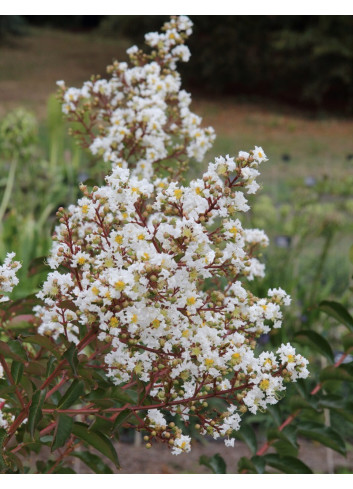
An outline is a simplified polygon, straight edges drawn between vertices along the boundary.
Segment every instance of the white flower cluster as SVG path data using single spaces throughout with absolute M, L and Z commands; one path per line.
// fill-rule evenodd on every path
M 85 83 L 82 89 L 68 89 L 61 83 L 65 111 L 75 120 L 90 114 L 90 122 L 83 127 L 90 139 L 89 149 L 112 163 L 112 171 L 106 178 L 106 185 L 90 191 L 82 184 L 83 197 L 66 211 L 59 209 L 60 225 L 56 228 L 53 247 L 48 262 L 52 269 L 38 296 L 44 303 L 35 309 L 40 321 L 39 332 L 57 339 L 61 333 L 77 344 L 80 329 L 98 329 L 98 339 L 111 347 L 104 358 L 105 370 L 115 385 L 131 384 L 136 380 L 145 383 L 146 396 L 153 401 L 145 416 L 143 429 L 148 433 L 147 440 L 159 438 L 170 445 L 174 454 L 190 451 L 190 439 L 172 422 L 167 422 L 164 416 L 177 416 L 187 425 L 194 420 L 201 434 L 224 438 L 227 446 L 234 446 L 233 432 L 240 428 L 241 414 L 249 411 L 255 413 L 278 401 L 285 382 L 308 377 L 307 361 L 289 345 L 283 345 L 275 352 L 264 352 L 257 356 L 254 351 L 258 337 L 282 325 L 281 305 L 289 305 L 290 299 L 282 289 L 269 289 L 267 298 L 257 298 L 248 290 L 247 282 L 264 275 L 264 265 L 255 257 L 259 247 L 268 245 L 268 237 L 259 229 L 243 229 L 239 216 L 250 209 L 244 192 L 255 193 L 259 187 L 256 181 L 259 165 L 267 159 L 262 147 L 230 157 L 217 157 L 201 177 L 183 186 L 176 177 L 188 157 L 201 160 L 213 139 L 213 131 L 200 129 L 200 118 L 189 111 L 190 96 L 180 89 L 180 78 L 174 67 L 177 59 L 187 60 L 188 52 L 183 43 L 191 31 L 191 22 L 185 17 L 177 17 L 166 24 L 162 33 L 147 34 L 146 40 L 153 50 L 149 56 L 134 47 L 129 50 L 132 68 L 123 63 L 114 63 L 111 81 L 99 80 Z M 224 401 L 224 411 L 210 407 L 207 400 L 215 397 Z M 99 134 L 90 131 L 99 121 Z M 67 273 L 59 272 L 60 265 L 67 269 Z M 169 167 L 173 161 L 177 171 Z
M 146 43 L 154 49 L 148 56 L 135 46 L 128 50 L 131 67 L 125 62 L 116 62 L 108 69 L 112 75 L 110 80 L 99 79 L 85 82 L 82 88 L 66 88 L 63 81 L 58 82 L 63 102 L 63 112 L 78 122 L 82 120 L 84 112 L 90 119 L 90 129 L 99 124 L 99 131 L 90 133 L 89 147 L 93 155 L 102 156 L 104 160 L 125 168 L 135 168 L 131 174 L 151 178 L 156 168 L 168 171 L 170 162 L 192 159 L 200 162 L 214 140 L 214 131 L 211 127 L 204 129 L 200 128 L 201 118 L 190 111 L 191 96 L 181 89 L 180 75 L 176 70 L 176 61 L 188 61 L 190 53 L 184 42 L 191 33 L 192 22 L 185 16 L 173 18 L 163 26 L 163 33 L 150 33 L 146 35 Z
M 263 267 L 254 255 L 259 246 L 267 245 L 268 239 L 261 230 L 244 230 L 236 215 L 249 209 L 244 193 L 235 189 L 248 186 L 243 177 L 243 168 L 257 168 L 260 162 L 256 151 L 251 151 L 248 158 L 217 157 L 201 179 L 191 181 L 189 186 L 181 186 L 172 181 L 137 179 L 126 169 L 115 167 L 106 179 L 107 185 L 89 192 L 82 186 L 85 196 L 66 214 L 62 212 L 61 223 L 56 230 L 56 240 L 48 262 L 53 269 L 63 264 L 71 273 L 52 271 L 38 296 L 45 302 L 35 310 L 41 318 L 40 332 L 57 338 L 64 331 L 69 340 L 78 342 L 78 326 L 99 325 L 99 339 L 111 343 L 111 350 L 105 358 L 109 376 L 116 385 L 127 383 L 135 376 L 149 385 L 149 395 L 154 398 L 173 415 L 178 414 L 187 422 L 196 398 L 201 405 L 212 391 L 234 403 L 217 425 L 213 419 L 205 417 L 201 433 L 211 433 L 214 437 L 227 436 L 239 428 L 240 418 L 235 407 L 254 412 L 278 401 L 278 393 L 284 389 L 283 381 L 307 377 L 306 360 L 289 346 L 280 348 L 276 353 L 262 353 L 258 358 L 254 353 L 256 338 L 282 325 L 281 305 L 291 301 L 282 289 L 270 289 L 268 298 L 258 298 L 246 289 L 240 278 L 252 279 L 265 273 Z M 158 412 L 152 421 L 159 426 L 164 426 L 163 417 Z M 173 446 L 176 454 L 185 445 Z M 222 287 L 222 278 L 227 285 Z M 161 437 L 166 429 L 161 428 Z
M 17 271 L 21 268 L 21 264 L 17 261 L 13 261 L 15 254 L 13 251 L 12 253 L 8 253 L 4 261 L 3 265 L 0 266 L 0 302 L 5 302 L 9 300 L 8 296 L 1 293 L 3 292 L 7 293 L 12 291 L 14 287 L 19 283 L 18 279 L 16 276 Z

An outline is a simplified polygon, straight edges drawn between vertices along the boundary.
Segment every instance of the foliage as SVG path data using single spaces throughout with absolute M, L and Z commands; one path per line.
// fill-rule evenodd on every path
M 27 24 L 23 16 L 13 15 L 0 15 L 0 42 L 8 41 L 9 38 L 13 36 L 19 36 L 25 34 L 27 30 Z

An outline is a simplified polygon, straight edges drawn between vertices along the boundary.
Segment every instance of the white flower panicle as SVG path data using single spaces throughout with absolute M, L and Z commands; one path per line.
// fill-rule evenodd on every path
M 82 88 L 66 88 L 63 81 L 58 82 L 63 104 L 63 112 L 73 121 L 82 123 L 85 117 L 91 121 L 83 133 L 75 132 L 82 138 L 88 138 L 87 144 L 92 154 L 101 156 L 106 162 L 123 167 L 133 169 L 132 174 L 146 178 L 152 178 L 157 169 L 170 175 L 174 173 L 173 162 L 176 160 L 185 166 L 190 159 L 201 162 L 206 152 L 210 148 L 215 137 L 213 128 L 201 129 L 201 118 L 190 111 L 191 96 L 181 88 L 181 80 L 176 68 L 176 61 L 189 61 L 190 53 L 184 42 L 191 33 L 192 22 L 184 16 L 173 18 L 163 26 L 161 34 L 156 32 L 147 34 L 145 38 L 146 42 L 152 49 L 151 54 L 146 54 L 134 46 L 127 51 L 131 63 L 116 62 L 107 69 L 112 76 L 109 80 L 97 79 L 84 83 Z
M 16 275 L 17 271 L 21 268 L 21 264 L 17 261 L 13 261 L 15 254 L 13 251 L 12 253 L 8 253 L 4 261 L 3 265 L 0 266 L 0 302 L 5 302 L 9 300 L 9 297 L 3 294 L 3 292 L 8 293 L 12 291 L 14 287 L 18 284 L 19 281 Z
M 106 343 L 104 368 L 112 383 L 120 386 L 142 382 L 151 407 L 144 405 L 139 410 L 140 428 L 147 431 L 146 440 L 159 439 L 168 443 L 174 454 L 190 451 L 191 441 L 171 419 L 175 416 L 186 425 L 194 422 L 201 434 L 224 438 L 227 446 L 234 446 L 234 432 L 239 429 L 243 412 L 255 413 L 278 401 L 286 382 L 308 377 L 307 361 L 287 343 L 274 352 L 255 353 L 256 339 L 282 324 L 281 306 L 290 304 L 290 297 L 281 289 L 269 289 L 267 298 L 257 298 L 249 289 L 249 281 L 264 276 L 264 266 L 256 256 L 259 249 L 268 245 L 268 238 L 262 230 L 243 228 L 239 217 L 250 209 L 245 193 L 254 194 L 259 187 L 256 181 L 259 165 L 268 160 L 261 146 L 237 155 L 215 158 L 201 178 L 183 184 L 177 176 L 183 174 L 188 159 L 201 160 L 214 139 L 213 129 L 200 129 L 201 119 L 189 111 L 190 95 L 180 89 L 180 77 L 176 70 L 176 60 L 188 61 L 189 53 L 183 42 L 191 32 L 191 23 L 187 17 L 178 17 L 165 24 L 161 33 L 150 33 L 145 38 L 152 51 L 147 56 L 135 46 L 127 51 L 133 66 L 117 62 L 109 69 L 113 76 L 109 81 L 97 79 L 85 83 L 81 89 L 68 88 L 60 81 L 65 113 L 75 122 L 89 119 L 81 133 L 75 133 L 88 143 L 91 152 L 113 164 L 104 186 L 90 190 L 82 184 L 83 197 L 66 211 L 59 209 L 60 225 L 56 228 L 52 250 L 48 262 L 52 270 L 38 295 L 43 304 L 34 308 L 40 321 L 39 332 L 57 339 L 63 334 L 70 341 L 79 343 L 79 330 L 96 331 L 100 341 Z M 224 412 L 209 406 L 208 399 L 216 397 L 224 401 Z
M 49 263 L 53 269 L 38 296 L 45 302 L 35 310 L 42 321 L 38 331 L 56 338 L 64 333 L 70 341 L 78 342 L 79 326 L 100 328 L 98 338 L 111 346 L 105 357 L 108 375 L 114 384 L 122 385 L 136 378 L 148 385 L 148 394 L 161 409 L 148 410 L 145 426 L 158 437 L 168 438 L 168 424 L 161 410 L 166 409 L 170 415 L 179 415 L 187 424 L 192 416 L 198 416 L 212 394 L 225 399 L 231 406 L 220 416 L 201 416 L 200 433 L 227 437 L 226 444 L 232 446 L 229 436 L 240 427 L 240 414 L 248 410 L 253 413 L 277 401 L 286 381 L 295 381 L 308 375 L 306 360 L 289 346 L 283 346 L 275 353 L 254 354 L 256 339 L 282 323 L 281 305 L 289 304 L 290 299 L 282 289 L 271 289 L 267 298 L 256 298 L 241 281 L 263 275 L 263 267 L 255 256 L 258 249 L 269 244 L 263 231 L 244 229 L 237 215 L 250 209 L 241 188 L 247 189 L 247 180 L 243 178 L 245 168 L 258 168 L 260 161 L 257 151 L 249 151 L 248 156 L 216 158 L 201 179 L 194 180 L 187 186 L 180 186 L 175 181 L 138 179 L 127 169 L 115 167 L 106 179 L 106 185 L 91 192 L 83 185 L 84 197 L 66 213 L 62 210 Z M 173 453 L 190 450 L 189 441 L 174 426 Z M 63 265 L 69 273 L 60 273 L 57 268 Z

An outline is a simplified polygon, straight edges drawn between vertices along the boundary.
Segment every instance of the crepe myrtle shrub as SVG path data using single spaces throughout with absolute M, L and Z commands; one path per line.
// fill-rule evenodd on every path
M 274 352 L 255 353 L 256 341 L 260 335 L 282 326 L 281 306 L 290 304 L 289 296 L 280 288 L 271 288 L 265 298 L 254 297 L 248 283 L 264 274 L 264 267 L 256 257 L 260 246 L 268 246 L 268 237 L 259 229 L 243 229 L 238 216 L 250 210 L 245 194 L 257 192 L 258 165 L 268 160 L 261 147 L 236 155 L 216 158 L 201 177 L 187 183 L 181 179 L 189 161 L 200 162 L 214 139 L 214 130 L 200 128 L 201 119 L 190 111 L 190 95 L 180 89 L 180 78 L 176 70 L 177 60 L 188 60 L 189 52 L 184 43 L 193 26 L 187 17 L 178 17 L 165 24 L 161 32 L 145 35 L 151 51 L 147 55 L 135 47 L 129 49 L 130 64 L 115 62 L 108 70 L 113 76 L 108 80 L 93 78 L 80 89 L 66 88 L 64 82 L 59 83 L 64 112 L 74 124 L 74 134 L 91 153 L 111 162 L 111 170 L 102 187 L 81 185 L 82 196 L 75 205 L 58 211 L 59 223 L 55 230 L 52 249 L 47 261 L 51 271 L 38 294 L 31 318 L 33 325 L 16 335 L 16 316 L 22 304 L 10 304 L 3 314 L 4 331 L 0 358 L 4 369 L 3 390 L 8 394 L 3 410 L 14 418 L 3 427 L 3 449 L 2 466 L 7 470 L 20 470 L 28 450 L 37 450 L 37 461 L 42 445 L 50 445 L 53 455 L 37 463 L 37 471 L 53 473 L 74 470 L 66 465 L 70 455 L 82 460 L 97 472 L 111 470 L 97 455 L 81 448 L 88 445 L 98 450 L 118 466 L 117 454 L 111 440 L 123 425 L 143 432 L 147 448 L 158 439 L 177 455 L 191 450 L 190 427 L 216 439 L 222 437 L 227 446 L 233 446 L 235 433 L 240 427 L 242 413 L 263 411 L 282 397 L 286 384 L 308 376 L 307 361 L 289 344 L 283 344 Z

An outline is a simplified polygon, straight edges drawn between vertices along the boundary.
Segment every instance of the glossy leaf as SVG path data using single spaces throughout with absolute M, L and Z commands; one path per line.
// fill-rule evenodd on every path
M 115 399 L 123 403 L 135 404 L 138 400 L 138 396 L 137 392 L 131 389 L 128 389 L 124 390 L 119 387 L 114 387 L 112 390 L 111 395 L 112 399 Z
M 265 462 L 263 457 L 256 455 L 251 458 L 251 462 L 252 462 L 258 474 L 263 474 L 265 471 Z
M 54 451 L 59 448 L 65 445 L 69 438 L 71 434 L 73 425 L 73 418 L 62 413 L 60 413 L 58 417 L 57 422 L 55 429 L 52 446 L 51 447 L 51 451 Z
M 8 343 L 8 345 L 12 353 L 18 356 L 23 360 L 26 361 L 28 360 L 27 355 L 27 354 L 20 341 L 16 340 L 10 340 Z
M 1 341 L 0 342 L 0 353 L 6 358 L 10 358 L 17 361 L 24 363 L 26 360 L 22 358 L 22 357 L 15 353 L 11 350 L 8 343 Z
M 218 453 L 214 455 L 210 457 L 203 455 L 199 458 L 199 463 L 207 467 L 215 474 L 226 474 L 226 463 L 222 457 Z
M 238 472 L 241 473 L 258 473 L 256 468 L 252 461 L 246 457 L 241 457 L 238 462 Z
M 275 441 L 272 445 L 280 456 L 284 456 L 297 457 L 298 453 L 298 448 L 294 447 L 289 441 L 282 439 L 278 439 L 280 440 Z
M 89 430 L 87 425 L 83 423 L 79 422 L 75 422 L 73 426 L 72 433 L 77 437 L 99 451 L 113 462 L 117 468 L 121 468 L 120 467 L 117 454 L 113 445 L 109 438 L 104 434 Z
M 302 436 L 311 439 L 315 440 L 328 447 L 344 455 L 346 454 L 346 450 L 345 443 L 340 434 L 332 428 L 319 423 L 313 422 L 302 422 L 298 428 L 298 433 Z
M 44 349 L 53 353 L 56 358 L 59 358 L 60 356 L 56 349 L 56 345 L 47 337 L 42 335 L 32 335 L 23 338 L 22 341 L 26 343 L 35 344 L 40 346 L 44 348 Z
M 303 462 L 297 458 L 290 456 L 286 456 L 282 457 L 277 454 L 269 454 L 264 457 L 266 464 L 282 472 L 289 474 L 312 474 L 312 470 Z
M 321 382 L 329 380 L 353 382 L 353 376 L 351 375 L 341 366 L 340 367 L 328 366 L 320 372 L 320 380 Z
M 353 333 L 350 333 L 346 335 L 342 338 L 342 343 L 345 351 L 346 353 L 349 349 L 353 348 Z
M 242 424 L 241 428 L 240 429 L 236 434 L 236 438 L 241 440 L 245 442 L 250 449 L 253 454 L 255 454 L 257 450 L 257 442 L 256 438 L 255 433 L 252 427 L 246 424 Z
M 91 468 L 94 473 L 99 474 L 112 474 L 113 472 L 109 466 L 102 461 L 101 457 L 89 452 L 80 451 L 78 452 L 73 452 L 71 455 L 78 458 L 86 464 L 90 468 Z
M 34 432 L 36 428 L 42 417 L 42 407 L 44 403 L 46 392 L 45 390 L 38 390 L 33 394 L 31 405 L 29 409 L 28 422 L 28 428 L 32 438 L 34 437 Z
M 344 306 L 337 302 L 333 301 L 322 301 L 319 306 L 319 309 L 335 319 L 340 323 L 345 325 L 353 333 L 353 318 Z
M 21 380 L 24 368 L 24 364 L 20 362 L 16 361 L 13 361 L 11 367 L 11 374 L 13 378 L 15 384 L 18 385 Z
M 127 410 L 124 410 L 118 415 L 114 422 L 112 429 L 113 432 L 118 429 L 120 428 L 123 423 L 128 421 L 129 417 L 132 415 L 131 411 Z
M 60 400 L 58 405 L 58 409 L 66 409 L 70 407 L 76 402 L 78 398 L 84 394 L 84 382 L 80 380 L 75 379 Z
M 74 375 L 77 375 L 77 368 L 79 363 L 77 355 L 77 351 L 76 346 L 73 342 L 70 347 L 67 349 L 63 355 L 63 357 L 67 360 L 73 371 Z
M 301 343 L 308 344 L 317 350 L 323 355 L 330 361 L 333 362 L 334 360 L 334 355 L 332 350 L 329 344 L 325 338 L 321 335 L 311 330 L 300 330 L 294 337 L 294 341 Z
M 5 440 L 7 436 L 7 433 L 5 429 L 4 428 L 0 428 L 0 470 L 4 470 L 6 467 L 5 461 L 3 457 L 3 445 Z

